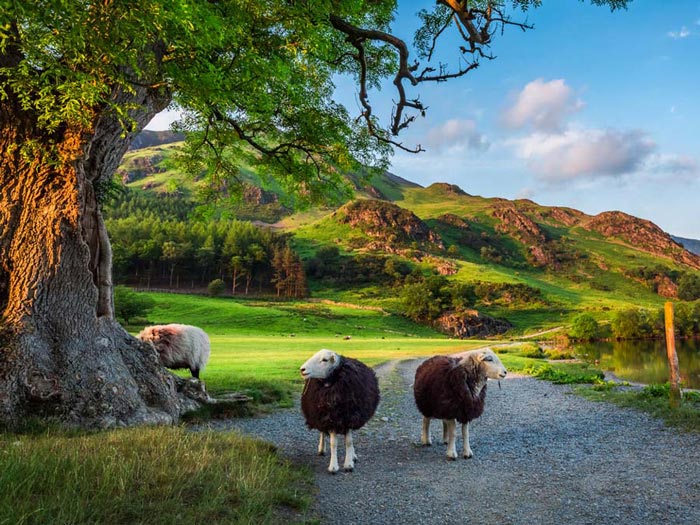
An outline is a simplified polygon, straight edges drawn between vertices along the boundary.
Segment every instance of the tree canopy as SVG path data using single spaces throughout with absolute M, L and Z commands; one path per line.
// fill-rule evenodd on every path
M 241 164 L 254 165 L 259 171 L 273 177 L 300 196 L 311 200 L 328 194 L 330 187 L 340 185 L 339 173 L 365 166 L 385 167 L 392 146 L 419 152 L 421 145 L 403 145 L 398 134 L 427 109 L 413 88 L 427 82 L 437 82 L 463 76 L 491 57 L 488 46 L 503 27 L 529 28 L 518 20 L 518 11 L 541 5 L 541 0 L 440 0 L 428 3 L 416 13 L 422 23 L 410 44 L 391 33 L 398 0 L 316 0 L 312 1 L 240 0 L 185 2 L 181 0 L 110 0 L 102 2 L 68 0 L 12 1 L 0 13 L 0 95 L 36 115 L 36 125 L 50 133 L 73 126 L 92 131 L 106 114 L 114 118 L 124 127 L 124 136 L 146 125 L 138 119 L 143 101 L 134 95 L 142 88 L 162 106 L 173 103 L 186 112 L 181 127 L 192 132 L 187 166 L 196 174 L 206 170 L 213 178 L 211 198 L 225 185 L 237 180 Z M 355 78 L 361 114 L 353 115 L 334 99 L 334 83 L 340 73 Z M 393 81 L 395 105 L 387 122 L 380 121 L 370 101 L 370 92 L 387 79 Z M 449 32 L 459 35 L 460 46 L 454 52 L 456 66 L 436 60 L 436 49 Z M 615 9 L 627 6 L 627 0 L 591 0 Z

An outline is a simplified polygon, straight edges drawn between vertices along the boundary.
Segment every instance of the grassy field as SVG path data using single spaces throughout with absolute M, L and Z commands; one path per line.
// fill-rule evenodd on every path
M 275 401 L 287 406 L 291 401 L 291 392 L 301 389 L 302 379 L 298 372 L 299 366 L 309 357 L 321 348 L 327 348 L 348 356 L 358 358 L 373 366 L 387 360 L 457 352 L 489 344 L 488 341 L 471 340 L 467 341 L 453 340 L 401 317 L 387 314 L 379 309 L 359 307 L 329 302 L 236 300 L 229 298 L 213 298 L 180 294 L 152 293 L 157 307 L 147 316 L 150 324 L 178 322 L 200 326 L 209 334 L 212 346 L 210 361 L 202 376 L 210 392 L 214 395 L 232 391 L 243 391 L 258 400 Z M 130 331 L 137 334 L 143 324 L 129 326 Z
M 282 460 L 271 445 L 231 432 L 190 431 L 185 425 L 176 427 L 140 428 L 91 433 L 49 429 L 17 434 L 0 432 L 0 524 L 101 524 L 124 523 L 161 524 L 296 523 L 313 498 L 312 474 L 307 468 Z M 269 302 L 158 293 L 151 294 L 157 306 L 148 316 L 148 324 L 178 322 L 201 326 L 209 333 L 212 343 L 211 359 L 202 377 L 213 395 L 240 390 L 271 406 L 287 406 L 303 385 L 297 368 L 312 354 L 324 346 L 374 365 L 387 360 L 456 352 L 487 345 L 495 346 L 507 368 L 512 371 L 522 370 L 558 382 L 587 382 L 600 384 L 599 371 L 586 366 L 545 364 L 543 351 L 533 342 L 515 346 L 503 341 L 453 340 L 376 308 L 362 308 L 325 301 Z M 136 334 L 143 324 L 127 327 Z

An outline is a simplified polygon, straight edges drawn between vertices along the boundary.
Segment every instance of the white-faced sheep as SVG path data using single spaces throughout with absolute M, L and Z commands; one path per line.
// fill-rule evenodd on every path
M 146 327 L 140 332 L 138 337 L 142 340 L 151 343 L 158 353 L 161 363 L 166 367 L 174 369 L 188 368 L 194 377 L 199 379 L 199 375 L 206 365 L 210 355 L 210 343 L 209 338 L 203 330 L 194 326 L 179 324 L 169 324 L 167 325 L 157 325 Z
M 320 431 L 318 451 L 319 455 L 324 455 L 324 434 L 329 436 L 331 458 L 328 470 L 331 474 L 339 470 L 337 455 L 337 435 L 345 435 L 345 452 L 344 471 L 353 471 L 356 458 L 352 437 L 352 431 L 361 428 L 374 414 L 380 399 L 378 383 L 374 371 L 356 359 L 348 358 L 326 349 L 316 353 L 299 368 L 306 381 L 301 399 L 301 409 L 308 427 Z
M 467 352 L 461 357 L 435 356 L 422 363 L 416 371 L 414 385 L 414 395 L 416 404 L 423 417 L 421 443 L 425 446 L 431 445 L 430 430 L 430 418 L 443 419 L 443 431 L 447 441 L 447 457 L 452 460 L 457 458 L 455 439 L 455 420 L 462 424 L 463 458 L 469 458 L 473 456 L 469 441 L 469 423 L 483 414 L 487 379 L 502 379 L 508 374 L 500 360 L 490 349 Z

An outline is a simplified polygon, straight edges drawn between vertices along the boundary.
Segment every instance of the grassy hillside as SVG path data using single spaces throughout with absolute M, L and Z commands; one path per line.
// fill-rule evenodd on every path
M 487 315 L 509 319 L 517 332 L 561 325 L 583 310 L 602 320 L 609 319 L 612 311 L 633 306 L 655 308 L 676 295 L 680 275 L 700 269 L 700 258 L 684 250 L 651 223 L 622 214 L 602 214 L 592 217 L 574 209 L 542 206 L 528 200 L 510 200 L 473 196 L 450 184 L 434 184 L 426 189 L 390 174 L 367 179 L 352 175 L 347 178 L 356 189 L 356 199 L 378 199 L 385 204 L 370 210 L 361 207 L 318 208 L 297 212 L 280 204 L 285 196 L 252 191 L 233 212 L 240 218 L 276 223 L 278 229 L 291 233 L 293 245 L 307 265 L 323 248 L 336 247 L 344 259 L 370 257 L 399 259 L 425 276 L 435 271 L 447 275 L 450 281 L 469 284 L 488 283 L 522 284 L 541 291 L 541 299 L 532 303 L 481 300 L 473 306 Z M 175 143 L 129 151 L 121 168 L 130 189 L 145 195 L 163 195 L 188 200 L 196 193 L 197 184 L 179 173 L 172 158 L 179 145 Z M 309 285 L 314 297 L 380 307 L 396 313 L 402 284 L 392 286 L 371 276 L 350 284 L 310 276 Z M 417 228 L 429 231 L 429 240 L 410 237 Z M 243 166 L 242 171 L 253 184 L 256 177 Z M 401 215 L 403 233 L 392 221 Z

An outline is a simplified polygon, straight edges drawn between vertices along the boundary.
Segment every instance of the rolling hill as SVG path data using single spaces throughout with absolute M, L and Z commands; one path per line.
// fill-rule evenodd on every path
M 368 179 L 348 175 L 356 197 L 339 207 L 317 208 L 297 213 L 285 204 L 285 196 L 256 185 L 255 175 L 241 170 L 247 177 L 242 200 L 233 211 L 239 218 L 260 221 L 292 234 L 294 246 L 306 262 L 312 259 L 323 247 L 337 247 L 344 256 L 398 257 L 423 270 L 445 275 L 452 281 L 467 283 L 507 283 L 526 286 L 541 292 L 541 300 L 527 303 L 502 297 L 479 305 L 492 316 L 508 318 L 517 326 L 550 326 L 583 310 L 603 319 L 609 310 L 635 306 L 657 308 L 665 299 L 677 297 L 680 276 L 700 270 L 700 256 L 687 250 L 679 241 L 692 247 L 691 240 L 674 238 L 651 222 L 615 210 L 592 216 L 571 208 L 542 206 L 530 200 L 510 200 L 475 196 L 454 185 L 438 183 L 425 188 L 390 173 Z M 125 157 L 118 176 L 133 191 L 191 201 L 198 186 L 177 170 L 171 159 L 179 144 L 172 142 L 131 150 Z M 386 308 L 396 303 L 396 292 L 370 285 L 343 289 L 321 281 L 312 286 L 315 296 L 376 304 Z

